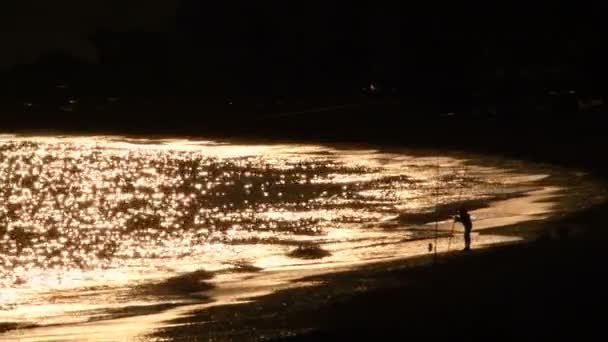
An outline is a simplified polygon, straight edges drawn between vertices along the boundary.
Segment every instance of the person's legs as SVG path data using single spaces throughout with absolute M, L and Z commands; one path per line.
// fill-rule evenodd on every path
M 469 229 L 465 228 L 464 234 L 465 246 L 465 250 L 470 250 L 471 239 L 470 235 L 471 231 L 471 229 Z

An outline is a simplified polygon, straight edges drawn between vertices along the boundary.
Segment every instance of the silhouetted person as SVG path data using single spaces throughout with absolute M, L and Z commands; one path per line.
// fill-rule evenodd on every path
M 472 223 L 471 218 L 469 214 L 466 210 L 465 208 L 460 208 L 459 211 L 459 215 L 454 217 L 455 222 L 459 222 L 463 224 L 464 228 L 464 236 L 465 246 L 464 250 L 469 252 L 470 248 L 471 239 L 470 235 L 472 230 Z

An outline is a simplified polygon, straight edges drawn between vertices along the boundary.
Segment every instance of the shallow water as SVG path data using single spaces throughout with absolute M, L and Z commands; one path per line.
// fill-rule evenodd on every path
M 425 156 L 365 149 L 307 145 L 245 145 L 209 141 L 128 139 L 121 137 L 27 137 L 5 136 L 0 138 L 0 262 L 0 329 L 101 321 L 160 312 L 179 305 L 204 302 L 212 287 L 216 292 L 256 288 L 258 282 L 283 284 L 306 265 L 321 268 L 401 256 L 401 243 L 432 238 L 435 234 L 434 220 L 442 221 L 442 228 L 460 202 L 473 208 L 488 206 L 490 202 L 521 197 L 544 187 L 538 183 L 552 174 L 548 170 L 519 165 L 488 166 L 487 161 L 450 156 Z M 498 220 L 515 215 L 490 209 L 480 212 L 478 219 Z M 548 200 L 538 214 L 550 213 L 553 204 Z M 254 276 L 266 271 L 271 277 Z M 426 248 L 426 241 L 417 248 Z

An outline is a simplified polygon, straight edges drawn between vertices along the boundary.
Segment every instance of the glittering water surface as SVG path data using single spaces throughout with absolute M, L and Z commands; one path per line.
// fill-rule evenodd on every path
M 103 309 L 132 305 L 174 303 L 179 300 L 175 292 L 195 293 L 197 289 L 179 288 L 186 280 L 161 287 L 156 285 L 185 273 L 200 270 L 219 273 L 244 272 L 298 264 L 332 262 L 377 258 L 395 254 L 390 242 L 429 236 L 433 231 L 424 228 L 425 222 L 394 221 L 397 215 L 431 212 L 436 206 L 463 200 L 486 199 L 522 192 L 527 176 L 496 168 L 466 165 L 463 160 L 445 157 L 428 158 L 358 149 L 341 149 L 309 145 L 243 145 L 202 141 L 170 140 L 138 140 L 114 137 L 23 137 L 4 136 L 0 140 L 0 321 L 23 324 L 49 324 L 70 321 L 88 321 L 114 315 Z M 317 244 L 329 253 L 327 258 L 319 260 L 296 258 L 289 253 L 302 244 Z

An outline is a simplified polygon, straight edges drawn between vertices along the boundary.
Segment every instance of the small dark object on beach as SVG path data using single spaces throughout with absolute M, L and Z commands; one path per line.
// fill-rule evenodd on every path
M 433 250 L 433 245 L 434 244 L 430 243 L 428 245 L 428 252 L 432 252 Z
M 320 259 L 331 255 L 331 253 L 327 251 L 316 245 L 300 245 L 294 250 L 289 253 L 288 252 L 288 256 L 295 258 L 306 259 Z

